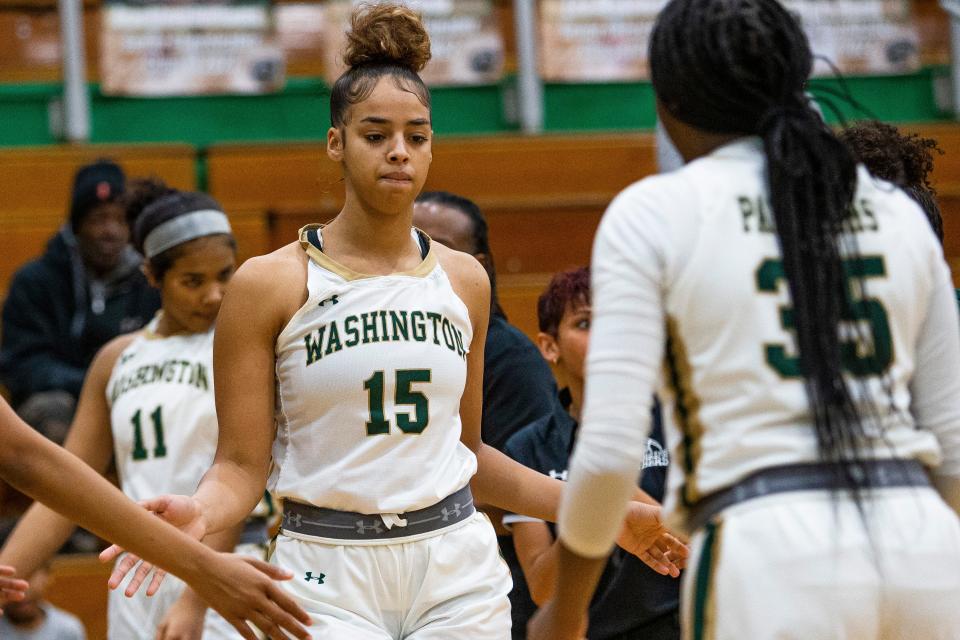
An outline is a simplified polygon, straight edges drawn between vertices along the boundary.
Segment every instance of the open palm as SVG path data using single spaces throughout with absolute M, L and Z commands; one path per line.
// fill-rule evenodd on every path
M 147 509 L 197 540 L 202 539 L 206 533 L 206 527 L 199 505 L 192 497 L 180 495 L 162 495 L 139 503 Z M 100 554 L 100 562 L 111 562 L 121 555 L 125 554 L 121 561 L 117 563 L 108 581 L 109 589 L 116 589 L 135 566 L 136 570 L 124 593 L 127 597 L 134 595 L 155 568 L 151 563 L 144 562 L 139 556 L 129 553 L 117 545 L 112 545 Z M 147 595 L 154 595 L 159 588 L 166 574 L 162 569 L 156 568 L 153 578 L 147 590 Z
M 659 574 L 677 577 L 685 566 L 689 551 L 686 545 L 677 537 L 668 531 L 661 520 L 661 507 L 637 502 L 630 502 L 623 527 L 617 540 L 618 545 L 638 558 Z

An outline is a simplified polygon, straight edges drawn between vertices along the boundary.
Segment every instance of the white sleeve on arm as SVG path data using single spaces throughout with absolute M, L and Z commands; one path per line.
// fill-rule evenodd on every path
M 664 346 L 665 320 L 662 299 L 669 243 L 662 216 L 668 212 L 654 210 L 657 199 L 648 197 L 643 183 L 618 196 L 604 216 L 594 244 L 591 264 L 592 282 L 592 316 L 583 417 L 571 463 L 568 485 L 565 489 L 558 516 L 559 535 L 568 549 L 584 557 L 601 557 L 609 552 L 622 524 L 628 499 L 635 490 L 645 451 L 650 422 L 650 406 L 660 371 Z
M 960 512 L 960 331 L 956 295 L 951 282 L 949 268 L 938 254 L 934 267 L 934 283 L 927 313 L 917 344 L 915 372 L 910 386 L 912 399 L 911 410 L 919 427 L 933 432 L 942 448 L 943 458 L 941 465 L 933 471 L 934 482 L 946 502 L 956 511 Z

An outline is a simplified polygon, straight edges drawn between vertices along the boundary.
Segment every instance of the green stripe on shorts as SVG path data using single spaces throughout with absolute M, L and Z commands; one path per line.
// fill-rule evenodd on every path
M 705 536 L 696 572 L 694 588 L 693 619 L 693 640 L 705 640 L 707 628 L 707 609 L 711 594 L 710 589 L 713 570 L 715 562 L 717 532 L 718 526 L 715 522 L 710 522 L 705 525 Z

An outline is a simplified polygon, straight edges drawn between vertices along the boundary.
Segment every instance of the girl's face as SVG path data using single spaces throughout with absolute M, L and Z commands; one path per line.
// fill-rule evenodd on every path
M 410 211 L 413 201 L 422 188 L 427 176 L 432 157 L 430 111 L 415 94 L 398 87 L 393 77 L 387 76 L 381 78 L 368 98 L 350 108 L 346 125 L 340 129 L 332 128 L 328 131 L 328 156 L 343 165 L 347 189 L 368 208 L 386 214 L 395 214 Z
M 151 284 L 160 288 L 165 321 L 169 322 L 173 333 L 203 333 L 210 329 L 216 319 L 227 283 L 235 271 L 236 265 L 235 252 L 228 239 L 223 235 L 203 237 L 193 240 L 180 247 L 182 252 L 165 274 L 162 281 L 158 283 L 147 269 Z
M 547 360 L 555 364 L 568 383 L 583 384 L 586 358 L 590 334 L 591 308 L 588 304 L 570 303 L 565 310 L 558 327 L 556 337 L 541 332 L 537 338 L 541 352 Z

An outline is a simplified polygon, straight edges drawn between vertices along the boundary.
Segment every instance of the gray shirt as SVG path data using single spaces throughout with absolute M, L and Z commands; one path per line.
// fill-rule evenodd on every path
M 4 640 L 86 640 L 86 635 L 84 627 L 79 618 L 50 604 L 44 603 L 42 607 L 46 614 L 43 624 L 33 629 L 23 629 L 15 627 L 6 617 L 0 617 L 0 637 Z

